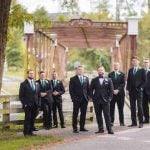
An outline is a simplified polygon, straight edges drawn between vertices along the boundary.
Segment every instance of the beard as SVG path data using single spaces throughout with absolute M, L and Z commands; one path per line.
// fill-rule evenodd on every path
M 32 77 L 28 77 L 28 79 L 33 80 L 31 79 L 35 79 Z

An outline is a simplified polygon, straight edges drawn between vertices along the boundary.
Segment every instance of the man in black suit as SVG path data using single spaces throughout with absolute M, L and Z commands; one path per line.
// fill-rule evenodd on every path
M 53 114 L 54 128 L 57 128 L 58 127 L 57 112 L 57 108 L 58 110 L 60 121 L 61 128 L 65 128 L 65 124 L 64 119 L 62 107 L 62 96 L 65 92 L 65 91 L 62 81 L 58 80 L 57 77 L 58 77 L 57 72 L 54 71 L 52 74 L 52 78 L 51 82 L 53 89 L 53 94 L 52 92 L 53 100 Z
M 132 57 L 132 63 L 133 67 L 129 69 L 128 73 L 127 84 L 127 91 L 129 94 L 130 101 L 131 113 L 131 118 L 132 122 L 131 125 L 128 126 L 131 127 L 137 126 L 136 113 L 136 101 L 137 103 L 138 111 L 139 127 L 140 128 L 144 127 L 143 126 L 143 108 L 142 103 L 143 95 L 143 91 L 144 85 L 146 81 L 146 73 L 144 69 L 142 68 L 140 68 L 139 64 L 140 62 L 138 57 L 137 56 L 133 56 L 135 57 Z
M 149 59 L 144 59 L 144 68 L 146 72 L 147 81 L 146 82 L 144 86 L 143 95 L 143 107 L 144 119 L 143 123 L 149 123 L 149 110 L 150 96 L 150 70 Z
M 123 112 L 124 106 L 124 100 L 125 94 L 124 90 L 125 84 L 125 74 L 120 71 L 119 72 L 119 67 L 120 67 L 118 62 L 115 62 L 114 65 L 114 71 L 112 71 L 112 72 L 108 74 L 108 77 L 112 79 L 113 84 L 114 88 L 113 97 L 112 101 L 110 103 L 110 111 L 111 121 L 112 125 L 114 123 L 115 115 L 115 104 L 117 103 L 119 115 L 120 126 L 124 126 L 124 110 Z
M 90 94 L 93 101 L 94 106 L 95 110 L 96 117 L 98 125 L 98 132 L 95 133 L 103 133 L 104 131 L 103 123 L 102 110 L 104 115 L 107 131 L 108 129 L 108 134 L 114 134 L 113 130 L 112 129 L 110 114 L 110 101 L 112 100 L 113 94 L 113 84 L 111 79 L 106 77 L 104 77 L 105 71 L 104 67 L 103 66 L 99 66 L 101 67 L 98 67 L 98 75 L 96 78 L 92 79 L 90 87 Z
M 34 72 L 33 70 L 29 70 L 27 73 L 27 79 L 23 82 L 20 84 L 19 95 L 20 100 L 23 106 L 23 107 L 25 114 L 24 126 L 24 130 L 23 132 L 25 136 L 28 135 L 32 135 L 30 136 L 34 135 L 33 132 L 34 124 L 37 113 L 37 111 L 39 103 L 39 87 L 34 80 Z
M 88 77 L 84 76 L 84 67 L 82 66 L 78 66 L 76 69 L 76 75 L 70 78 L 69 89 L 70 94 L 73 104 L 73 110 L 72 123 L 73 131 L 74 133 L 78 133 L 77 120 L 78 114 L 80 109 L 81 114 L 80 115 L 80 131 L 84 131 L 84 132 L 88 131 L 85 127 L 86 114 L 87 108 L 89 97 L 89 81 Z
M 43 110 L 43 127 L 46 129 L 50 129 L 52 126 L 52 118 L 51 114 L 52 108 L 52 94 L 53 90 L 52 89 L 51 82 L 47 80 L 46 81 L 46 76 L 44 71 L 40 71 L 39 74 L 40 79 L 38 80 L 37 81 L 38 85 L 39 83 L 40 90 L 40 94 L 41 106 L 41 110 Z

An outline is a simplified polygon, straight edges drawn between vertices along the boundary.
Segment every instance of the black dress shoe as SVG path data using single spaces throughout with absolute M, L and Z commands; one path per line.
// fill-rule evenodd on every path
M 45 127 L 46 130 L 50 130 L 52 128 L 50 127 Z
M 96 132 L 95 133 L 95 134 L 104 133 L 104 130 L 102 129 Z
M 34 127 L 33 130 L 34 131 L 40 131 L 38 129 Z
M 130 124 L 132 125 L 128 125 L 128 127 L 134 127 L 138 125 L 136 124 Z
M 38 136 L 36 134 L 30 133 L 25 133 L 24 136 Z
M 143 124 L 141 122 L 139 125 L 139 128 L 143 128 Z
M 62 125 L 61 128 L 66 128 L 65 125 Z
M 109 131 L 108 129 L 108 134 L 114 134 L 113 130 L 111 128 Z
M 88 130 L 84 128 L 81 128 L 80 131 L 87 132 L 88 132 Z
M 125 124 L 124 123 L 120 123 L 120 126 L 125 126 Z
M 73 133 L 79 133 L 79 131 L 75 129 L 74 131 L 73 129 Z
M 58 125 L 55 125 L 52 127 L 57 128 L 58 128 Z

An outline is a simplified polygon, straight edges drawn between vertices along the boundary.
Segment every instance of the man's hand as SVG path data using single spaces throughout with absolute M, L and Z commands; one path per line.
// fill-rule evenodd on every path
M 40 93 L 41 97 L 45 97 L 47 94 L 48 93 L 44 93 L 42 92 Z
M 55 96 L 59 95 L 59 92 L 55 91 L 51 94 L 53 94 Z
M 119 92 L 119 90 L 117 89 L 115 90 L 114 91 L 114 95 L 117 95 Z

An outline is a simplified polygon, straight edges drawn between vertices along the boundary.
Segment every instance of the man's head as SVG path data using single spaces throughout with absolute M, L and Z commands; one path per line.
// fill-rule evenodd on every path
M 45 72 L 44 71 L 40 71 L 39 73 L 39 77 L 41 80 L 45 80 L 46 76 Z
M 99 66 L 97 69 L 99 76 L 103 76 L 105 73 L 105 68 L 103 66 Z
M 150 63 L 149 59 L 145 58 L 147 59 L 144 59 L 144 66 L 145 68 L 149 68 Z
M 79 75 L 83 75 L 84 73 L 84 67 L 82 66 L 78 66 L 76 69 L 76 74 Z
M 27 78 L 32 80 L 33 78 L 34 80 L 34 71 L 30 69 L 30 70 L 27 71 Z
M 120 62 L 115 62 L 114 65 L 114 69 L 115 71 L 119 71 L 120 66 L 119 63 Z
M 56 80 L 58 75 L 56 71 L 55 70 L 52 74 L 52 79 L 55 80 Z
M 133 56 L 132 59 L 132 63 L 133 67 L 138 67 L 140 62 L 138 57 L 137 56 Z

